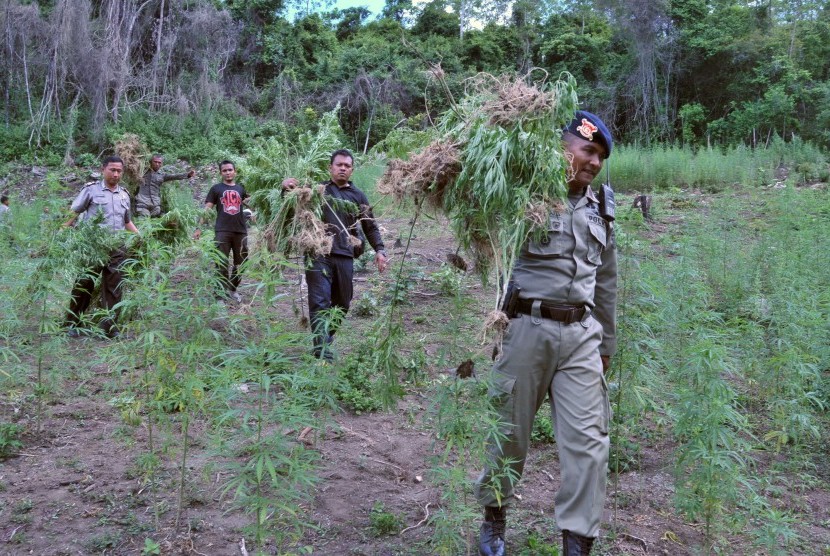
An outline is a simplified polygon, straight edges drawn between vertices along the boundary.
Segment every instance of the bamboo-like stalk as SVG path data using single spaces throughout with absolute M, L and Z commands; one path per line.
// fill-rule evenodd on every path
M 184 504 L 184 492 L 186 481 L 187 471 L 186 467 L 188 443 L 188 433 L 190 421 L 186 408 L 182 415 L 183 422 L 182 429 L 182 451 L 180 469 L 180 477 L 178 493 L 177 508 L 175 520 L 175 527 L 178 528 L 182 511 Z

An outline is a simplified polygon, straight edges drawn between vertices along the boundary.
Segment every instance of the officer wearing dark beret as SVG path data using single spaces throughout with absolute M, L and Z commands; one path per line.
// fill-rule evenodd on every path
M 534 417 L 547 396 L 550 400 L 560 463 L 561 485 L 554 499 L 556 521 L 563 534 L 563 554 L 567 556 L 587 556 L 598 533 L 605 498 L 609 440 L 610 407 L 604 374 L 616 349 L 617 264 L 611 216 L 590 187 L 612 150 L 612 137 L 602 120 L 591 112 L 579 111 L 562 133 L 564 151 L 569 160 L 568 198 L 564 206 L 550 211 L 548 231 L 540 240 L 527 242 L 516 261 L 508 294 L 515 297 L 501 357 L 495 364 L 490 394 L 504 424 L 502 439 L 493 439 L 488 446 L 488 464 L 477 482 L 477 498 L 486 510 L 480 533 L 480 555 L 503 556 L 505 552 L 506 509 L 514 502 L 514 483 L 523 473 Z

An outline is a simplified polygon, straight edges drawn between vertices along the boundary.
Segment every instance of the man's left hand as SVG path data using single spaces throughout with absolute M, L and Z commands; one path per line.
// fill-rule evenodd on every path
M 603 369 L 603 373 L 607 373 L 610 367 L 610 356 L 605 355 L 601 355 L 602 365 Z
M 384 272 L 388 265 L 388 257 L 383 253 L 376 253 L 375 259 L 379 272 Z

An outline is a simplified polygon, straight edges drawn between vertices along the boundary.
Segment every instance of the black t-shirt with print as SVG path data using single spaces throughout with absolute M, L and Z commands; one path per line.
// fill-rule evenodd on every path
M 217 212 L 217 216 L 215 224 L 215 231 L 220 231 L 242 233 L 246 233 L 247 229 L 244 215 L 242 202 L 250 196 L 247 193 L 241 185 L 237 184 L 230 186 L 223 183 L 217 183 L 211 187 L 204 202 L 213 204 L 216 208 Z

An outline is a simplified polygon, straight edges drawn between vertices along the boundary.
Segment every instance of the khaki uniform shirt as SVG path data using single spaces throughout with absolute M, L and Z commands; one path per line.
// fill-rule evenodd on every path
M 126 189 L 119 185 L 113 192 L 102 181 L 87 184 L 72 203 L 71 209 L 80 215 L 80 220 L 92 219 L 99 213 L 103 214 L 103 220 L 101 226 L 113 231 L 120 231 L 125 230 L 125 225 L 131 221 L 130 208 L 130 196 Z
M 187 173 L 166 175 L 159 171 L 150 170 L 145 174 L 136 197 L 136 204 L 151 207 L 161 207 L 161 187 L 164 182 L 168 181 L 185 179 L 188 177 Z
M 616 349 L 617 262 L 613 230 L 599 214 L 599 202 L 589 187 L 572 209 L 569 204 L 564 210 L 550 212 L 548 232 L 536 241 L 531 240 L 526 244 L 518 258 L 513 273 L 513 279 L 516 285 L 521 288 L 520 298 L 525 299 L 541 300 L 553 304 L 590 307 L 594 317 L 603 327 L 603 338 L 600 348 L 600 355 L 613 355 Z

